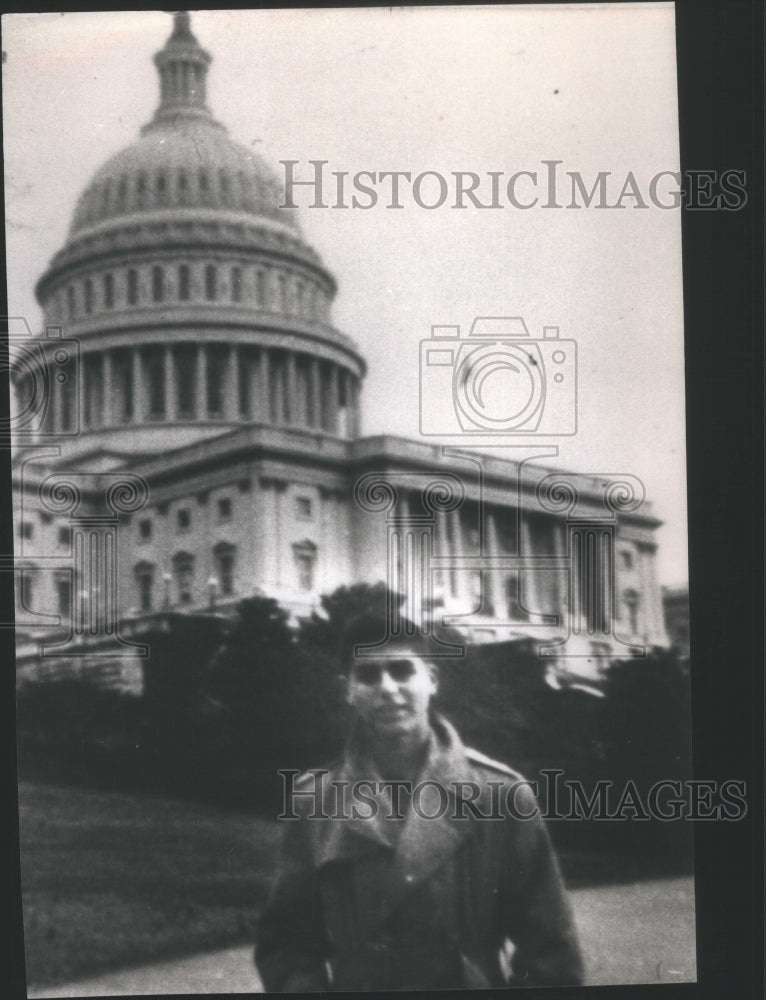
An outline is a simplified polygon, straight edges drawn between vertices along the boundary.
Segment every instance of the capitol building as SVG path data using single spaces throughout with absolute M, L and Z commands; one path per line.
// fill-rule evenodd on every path
M 362 394 L 367 365 L 352 337 L 332 325 L 335 279 L 302 234 L 296 211 L 283 209 L 281 181 L 259 155 L 236 142 L 208 108 L 205 83 L 212 59 L 193 35 L 188 13 L 176 13 L 171 35 L 156 57 L 160 103 L 137 139 L 102 165 L 78 199 L 67 239 L 35 286 L 45 329 L 18 335 L 12 378 L 16 404 L 13 476 L 17 644 L 19 672 L 58 671 L 74 661 L 118 671 L 148 646 L 154 631 L 186 618 L 225 616 L 245 597 L 261 594 L 275 598 L 297 619 L 320 607 L 320 597 L 345 584 L 385 582 L 405 596 L 404 619 L 423 621 L 433 611 L 478 640 L 533 639 L 562 671 L 597 674 L 609 660 L 667 644 L 656 567 L 656 517 L 637 487 L 416 440 L 362 434 Z

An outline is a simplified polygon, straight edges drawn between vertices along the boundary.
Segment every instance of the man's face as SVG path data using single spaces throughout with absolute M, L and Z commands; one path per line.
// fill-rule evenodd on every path
M 373 731 L 381 735 L 402 735 L 426 730 L 429 724 L 428 713 L 430 701 L 436 690 L 436 683 L 429 665 L 413 652 L 403 649 L 386 658 L 359 657 L 354 659 L 348 683 L 347 700 L 358 715 Z

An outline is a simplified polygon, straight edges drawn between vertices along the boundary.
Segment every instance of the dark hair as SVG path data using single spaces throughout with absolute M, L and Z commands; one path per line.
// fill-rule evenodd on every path
M 367 613 L 358 616 L 349 621 L 344 630 L 341 641 L 341 658 L 342 668 L 345 673 L 350 670 L 357 646 L 379 647 L 379 649 L 371 648 L 362 655 L 371 657 L 396 655 L 404 649 L 428 661 L 432 653 L 432 646 L 412 623 L 399 619 L 400 627 L 398 633 L 392 636 L 389 631 L 389 622 L 385 615 L 377 613 Z M 412 631 L 408 633 L 407 626 L 411 626 Z

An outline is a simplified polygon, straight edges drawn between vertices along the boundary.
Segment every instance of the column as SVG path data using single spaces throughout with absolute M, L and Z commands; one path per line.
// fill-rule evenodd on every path
M 297 387 L 296 358 L 294 351 L 287 351 L 286 374 L 287 419 L 290 424 L 295 425 L 300 423 L 300 415 L 301 411 L 299 405 Z
M 338 435 L 338 402 L 339 398 L 338 387 L 338 368 L 336 364 L 331 364 L 328 392 L 328 429 L 331 434 Z
M 445 514 L 442 510 L 435 513 L 434 524 L 434 555 L 443 558 L 449 557 L 449 545 L 446 531 Z M 446 599 L 449 595 L 449 587 L 447 577 L 450 571 L 439 568 L 434 572 L 434 596 Z
M 490 600 L 493 607 L 493 617 L 497 619 L 503 619 L 507 617 L 504 607 L 504 594 L 502 574 L 497 570 L 492 569 L 485 573 L 484 578 L 489 588 Z M 501 556 L 499 545 L 495 511 L 489 507 L 485 507 L 486 515 L 486 534 L 487 554 L 491 560 Z
M 238 421 L 240 417 L 239 400 L 239 352 L 236 345 L 229 345 L 227 353 L 226 376 L 224 384 L 224 416 L 226 420 L 234 422 Z
M 177 420 L 177 390 L 175 374 L 174 353 L 172 346 L 166 346 L 164 352 L 164 362 L 163 366 L 164 382 L 165 412 L 165 420 L 169 422 Z
M 109 351 L 104 351 L 102 355 L 102 382 L 103 390 L 102 405 L 102 426 L 107 427 L 112 426 L 114 422 L 114 395 L 113 374 L 112 353 Z
M 552 569 L 540 569 L 535 572 L 538 580 L 537 594 L 540 604 L 539 609 L 541 613 L 549 615 L 558 613 L 557 588 L 557 573 Z M 556 519 L 552 516 L 546 516 L 538 522 L 548 541 L 541 545 L 543 553 L 550 552 L 556 554 L 556 540 L 555 536 L 557 525 Z
M 46 657 L 83 655 L 77 641 L 90 638 L 100 640 L 98 655 L 105 657 L 137 655 L 146 657 L 148 650 L 125 639 L 119 633 L 118 565 L 117 546 L 120 515 L 135 513 L 146 505 L 148 498 L 147 484 L 140 476 L 127 472 L 91 474 L 91 483 L 96 501 L 96 513 L 81 513 L 82 496 L 75 473 L 51 473 L 40 485 L 40 499 L 42 506 L 61 518 L 68 513 L 72 539 L 72 624 L 70 634 L 64 643 L 42 644 L 41 654 Z
M 553 518 L 554 555 L 561 565 L 555 572 L 555 602 L 554 611 L 559 617 L 559 624 L 568 628 L 570 608 L 570 598 L 568 586 L 569 572 L 567 566 L 566 536 L 564 522 L 559 518 Z
M 452 553 L 455 563 L 455 567 L 451 572 L 451 588 L 453 596 L 458 600 L 462 600 L 466 593 L 466 581 L 465 572 L 459 568 L 464 555 L 464 548 L 462 534 L 462 526 L 459 507 L 450 512 L 450 525 L 452 540 Z
M 321 430 L 321 378 L 319 358 L 312 358 L 310 365 L 311 395 L 311 412 L 309 415 L 309 422 L 312 427 L 318 430 Z
M 260 384 L 260 403 L 262 418 L 265 423 L 272 423 L 271 363 L 270 352 L 267 348 L 263 348 L 260 352 L 259 364 Z
M 351 402 L 350 406 L 351 420 L 351 430 L 350 428 L 351 437 L 355 439 L 360 436 L 360 429 L 359 392 L 359 386 L 358 379 L 353 375 L 349 380 L 349 390 L 351 394 Z
M 146 386 L 143 374 L 142 353 L 140 347 L 135 347 L 132 352 L 133 405 L 133 418 L 134 422 L 139 424 L 145 422 L 147 409 Z
M 53 409 L 53 429 L 54 433 L 59 434 L 63 431 L 64 388 L 64 386 L 54 380 L 51 383 L 53 397 L 52 401 Z
M 206 355 L 206 348 L 204 344 L 198 344 L 197 348 L 195 374 L 195 415 L 197 420 L 205 420 L 207 416 Z
M 519 575 L 524 583 L 520 596 L 520 605 L 531 614 L 541 614 L 544 610 L 540 605 L 539 569 L 529 569 Z M 532 529 L 528 512 L 521 511 L 521 536 L 522 545 L 521 556 L 534 556 L 536 553 Z

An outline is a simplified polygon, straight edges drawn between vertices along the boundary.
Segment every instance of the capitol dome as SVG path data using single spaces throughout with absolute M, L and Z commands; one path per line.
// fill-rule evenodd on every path
M 180 447 L 254 423 L 348 438 L 359 435 L 359 396 L 366 366 L 353 341 L 332 326 L 330 312 L 337 285 L 315 250 L 304 240 L 293 209 L 282 209 L 282 183 L 260 155 L 233 140 L 206 105 L 206 77 L 211 59 L 192 33 L 188 12 L 176 12 L 171 35 L 154 59 L 159 74 L 160 100 L 154 115 L 133 144 L 115 154 L 98 170 L 78 200 L 66 244 L 54 256 L 35 288 L 48 325 L 77 340 L 81 357 L 77 378 L 62 380 L 46 418 L 48 430 L 72 435 L 71 451 L 129 455 Z M 21 397 L 33 391 L 21 381 Z
M 139 140 L 118 153 L 99 169 L 79 199 L 70 231 L 70 237 L 91 226 L 138 213 L 167 210 L 222 209 L 269 219 L 297 230 L 296 211 L 277 207 L 283 200 L 280 182 L 262 157 L 230 139 L 222 125 L 211 119 L 196 118 L 188 121 L 160 122 L 147 128 Z

